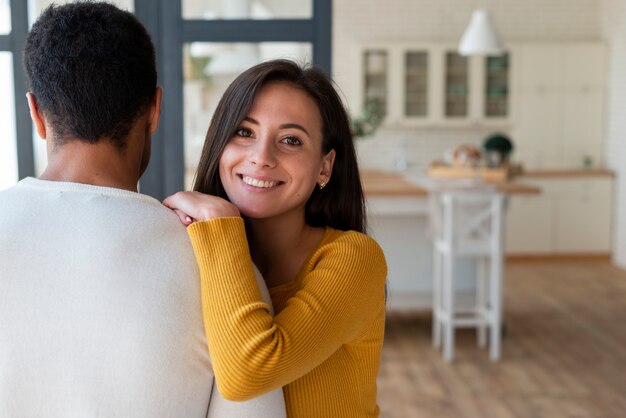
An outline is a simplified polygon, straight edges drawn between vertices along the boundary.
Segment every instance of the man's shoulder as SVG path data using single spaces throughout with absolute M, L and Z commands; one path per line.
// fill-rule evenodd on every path
M 9 223 L 31 222 L 36 219 L 44 219 L 48 221 L 71 219 L 77 224 L 81 224 L 83 229 L 98 228 L 92 222 L 106 227 L 123 228 L 129 233 L 133 231 L 140 233 L 179 236 L 187 237 L 185 230 L 175 213 L 151 196 L 130 191 L 84 184 L 43 181 L 32 178 L 27 178 L 0 192 L 0 213 Z

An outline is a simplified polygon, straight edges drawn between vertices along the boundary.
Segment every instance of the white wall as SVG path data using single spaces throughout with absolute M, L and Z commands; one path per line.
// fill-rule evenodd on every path
M 626 2 L 622 0 L 601 0 L 602 34 L 610 46 L 609 53 L 608 106 L 607 125 L 605 141 L 605 158 L 609 166 L 616 174 L 616 180 L 614 184 L 614 251 L 613 255 L 615 263 L 626 268 L 626 184 L 622 181 L 622 177 L 626 172 L 626 117 L 625 113 L 626 105 Z
M 458 42 L 475 8 L 485 8 L 490 11 L 504 42 L 538 41 L 593 40 L 602 39 L 601 0 L 595 0 L 373 0 L 335 0 L 333 4 L 333 75 L 346 97 L 350 99 L 361 86 L 357 76 L 360 57 L 357 47 L 363 43 L 379 41 L 440 42 Z M 381 129 L 374 138 L 360 141 L 358 145 L 362 167 L 392 169 L 399 149 L 406 151 L 410 166 L 420 168 L 432 159 L 442 157 L 445 151 L 462 142 L 478 144 L 493 130 L 481 128 L 443 129 Z M 624 0 L 613 0 L 614 4 L 625 3 Z M 360 110 L 352 108 L 351 113 L 356 114 Z

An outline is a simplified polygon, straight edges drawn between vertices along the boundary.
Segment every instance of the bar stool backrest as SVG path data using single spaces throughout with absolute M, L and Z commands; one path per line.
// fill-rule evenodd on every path
M 502 246 L 504 195 L 492 189 L 462 189 L 454 190 L 433 191 L 430 196 L 431 226 L 435 240 L 441 245 L 445 246 L 447 250 L 459 255 L 490 255 L 502 251 Z

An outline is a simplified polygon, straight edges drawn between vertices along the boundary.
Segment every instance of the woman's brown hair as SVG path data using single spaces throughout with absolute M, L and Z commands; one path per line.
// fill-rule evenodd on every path
M 256 96 L 264 85 L 270 82 L 284 82 L 307 93 L 317 104 L 322 120 L 322 150 L 324 154 L 334 149 L 336 153 L 331 179 L 324 189 L 315 188 L 306 205 L 305 212 L 305 221 L 312 226 L 327 226 L 341 230 L 352 230 L 364 232 L 366 228 L 364 200 L 352 135 L 348 115 L 330 79 L 321 71 L 313 67 L 301 67 L 290 60 L 274 60 L 259 64 L 245 71 L 234 80 L 224 93 L 211 120 L 196 175 L 194 190 L 228 199 L 219 175 L 219 162 L 225 147 L 248 113 Z

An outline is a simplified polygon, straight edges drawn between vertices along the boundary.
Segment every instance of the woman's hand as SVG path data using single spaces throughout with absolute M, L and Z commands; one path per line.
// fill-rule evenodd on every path
M 205 221 L 220 217 L 239 217 L 240 215 L 238 208 L 228 201 L 222 198 L 197 192 L 179 192 L 163 200 L 163 204 L 174 211 L 185 226 L 189 225 L 195 221 Z

